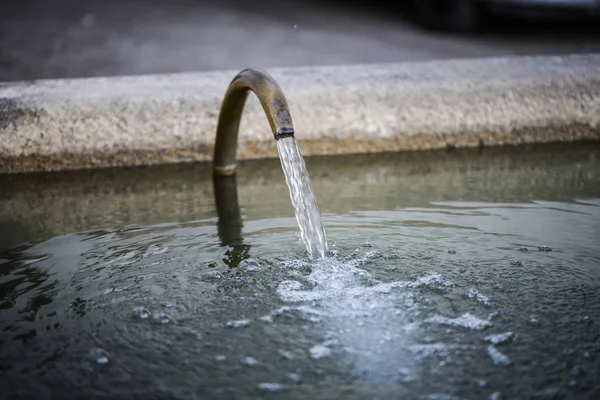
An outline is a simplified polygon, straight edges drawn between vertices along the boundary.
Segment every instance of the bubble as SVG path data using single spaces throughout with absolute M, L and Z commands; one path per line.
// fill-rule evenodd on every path
M 357 273 L 356 273 L 359 278 L 363 279 L 367 279 L 371 277 L 371 275 L 366 271 L 362 270 L 358 270 Z
M 288 373 L 287 375 L 290 380 L 295 383 L 299 383 L 301 381 L 301 377 L 299 374 L 295 373 Z
M 110 356 L 108 352 L 105 350 L 101 348 L 95 348 L 90 351 L 89 355 L 91 359 L 91 360 L 97 364 L 102 365 L 108 364 L 110 360 Z
M 150 315 L 149 311 L 145 308 L 140 306 L 133 308 L 133 312 L 135 316 L 141 319 L 147 319 Z
M 155 321 L 161 324 L 167 324 L 171 322 L 171 318 L 168 314 L 164 313 L 160 312 L 162 313 L 156 313 L 153 317 Z
M 218 355 L 216 356 L 215 357 L 215 361 L 221 362 L 226 360 L 226 356 L 224 355 Z
M 490 395 L 489 400 L 502 400 L 502 396 L 500 392 L 495 392 Z

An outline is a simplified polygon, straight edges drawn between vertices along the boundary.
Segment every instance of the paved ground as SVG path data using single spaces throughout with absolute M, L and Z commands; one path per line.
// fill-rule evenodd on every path
M 100 76 L 264 67 L 407 61 L 520 54 L 550 54 L 600 52 L 599 29 L 576 25 L 532 24 L 507 21 L 476 35 L 456 37 L 425 32 L 413 26 L 402 12 L 372 12 L 364 4 L 350 7 L 338 1 L 335 5 L 324 0 L 320 3 L 296 0 L 278 1 L 222 0 L 210 2 L 199 0 L 2 0 L 0 16 L 0 81 L 89 76 Z

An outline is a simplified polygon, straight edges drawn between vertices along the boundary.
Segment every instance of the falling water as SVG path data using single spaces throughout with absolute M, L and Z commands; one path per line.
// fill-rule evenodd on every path
M 321 219 L 321 217 L 313 191 L 309 175 L 300 149 L 297 142 L 294 137 L 288 137 L 277 140 L 277 145 L 282 167 L 290 193 L 291 200 L 295 210 L 296 217 L 301 233 L 301 238 L 306 247 L 308 252 L 311 257 L 324 257 L 327 250 L 327 245 L 325 233 Z

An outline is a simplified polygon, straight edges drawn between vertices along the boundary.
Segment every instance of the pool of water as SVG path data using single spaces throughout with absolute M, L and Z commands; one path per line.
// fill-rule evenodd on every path
M 330 256 L 314 262 L 307 258 L 278 160 L 245 162 L 240 166 L 236 184 L 224 188 L 218 217 L 209 165 L 184 165 L 0 177 L 0 398 L 84 398 L 205 399 L 209 398 L 360 399 L 509 399 L 600 398 L 600 147 L 598 143 L 569 145 L 313 158 L 306 159 L 327 234 Z

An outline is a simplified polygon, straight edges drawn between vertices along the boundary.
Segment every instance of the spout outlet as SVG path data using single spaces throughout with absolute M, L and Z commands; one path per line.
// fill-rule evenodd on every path
M 234 175 L 236 171 L 236 155 L 240 122 L 246 101 L 250 91 L 254 92 L 258 98 L 265 112 L 275 139 L 293 136 L 294 131 L 287 101 L 281 89 L 274 79 L 267 72 L 251 69 L 247 69 L 242 71 L 233 79 L 228 88 L 222 103 L 218 122 L 213 162 L 214 175 L 220 176 L 227 175 Z

